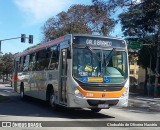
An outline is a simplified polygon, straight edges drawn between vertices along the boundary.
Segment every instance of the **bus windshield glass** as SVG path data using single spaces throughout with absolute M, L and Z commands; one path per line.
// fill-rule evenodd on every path
M 74 47 L 73 52 L 73 76 L 80 81 L 86 83 L 92 83 L 96 82 L 103 83 L 121 83 L 126 80 L 127 76 L 128 76 L 127 63 L 127 53 L 124 51 L 114 49 L 114 48 L 106 50 L 100 49 L 93 49 L 87 46 L 82 48 L 78 47 Z

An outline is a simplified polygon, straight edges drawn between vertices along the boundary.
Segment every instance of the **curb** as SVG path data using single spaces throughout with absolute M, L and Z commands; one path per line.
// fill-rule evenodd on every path
M 143 101 L 139 100 L 129 99 L 129 105 L 127 106 L 132 107 L 137 107 L 144 108 L 148 108 L 149 110 L 160 111 L 160 106 L 159 102 L 147 101 Z
M 156 111 L 160 111 L 160 104 L 152 103 L 149 104 L 150 108 L 148 109 Z
M 147 102 L 145 101 L 141 101 L 130 99 L 129 100 L 129 106 L 136 107 L 149 107 Z

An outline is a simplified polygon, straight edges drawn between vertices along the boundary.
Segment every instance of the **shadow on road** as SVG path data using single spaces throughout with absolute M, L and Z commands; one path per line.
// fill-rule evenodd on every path
M 19 95 L 12 91 L 10 92 L 8 91 L 12 89 L 10 89 L 6 88 L 4 92 L 7 97 L 10 98 L 10 102 L 1 102 L 0 105 L 0 115 L 17 116 L 24 116 L 41 117 L 49 117 L 53 118 L 57 117 L 60 118 L 77 119 L 95 119 L 112 118 L 116 118 L 114 117 L 100 113 L 93 113 L 93 112 L 89 110 L 79 109 L 76 110 L 64 108 L 59 108 L 59 110 L 57 111 L 53 111 L 46 102 L 32 98 L 28 97 L 23 102 L 20 98 Z

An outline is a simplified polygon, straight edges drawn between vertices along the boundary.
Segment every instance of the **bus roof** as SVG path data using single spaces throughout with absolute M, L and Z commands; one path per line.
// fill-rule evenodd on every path
M 97 47 L 105 47 L 109 48 L 107 47 L 118 48 L 125 48 L 127 47 L 126 43 L 124 39 L 114 37 L 110 37 L 98 35 L 94 35 L 78 34 L 78 35 L 76 34 L 74 35 L 73 36 L 73 42 L 79 44 L 84 44 L 94 47 L 92 46 Z
M 125 40 L 123 38 L 119 38 L 111 36 L 98 35 L 86 34 L 73 34 L 73 36 L 80 36 L 91 37 L 104 38 L 112 39 L 119 40 Z
M 55 45 L 65 40 L 66 38 L 67 40 L 69 36 L 70 39 L 71 35 L 73 35 L 73 37 L 76 36 L 89 37 L 102 38 L 106 38 L 115 40 L 119 40 L 124 41 L 124 39 L 113 37 L 111 37 L 99 35 L 84 34 L 69 34 L 67 34 L 69 35 L 65 35 L 50 41 L 46 42 L 47 43 L 42 43 L 39 45 L 35 47 L 20 53 L 16 54 L 15 57 L 19 57 L 25 55 L 30 54 L 34 52 L 36 52 L 45 48 L 47 48 L 51 46 Z
M 63 37 L 60 37 L 56 39 L 49 41 L 45 43 L 41 43 L 41 44 L 35 47 L 25 51 L 21 53 L 16 54 L 16 57 L 19 57 L 25 55 L 30 54 L 34 52 L 36 52 L 45 48 L 47 48 L 53 45 L 55 45 L 63 41 L 64 41 L 65 36 L 61 36 Z

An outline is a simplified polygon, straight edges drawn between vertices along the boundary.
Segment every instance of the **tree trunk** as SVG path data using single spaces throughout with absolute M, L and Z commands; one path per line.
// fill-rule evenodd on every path
M 148 75 L 148 71 L 146 66 L 145 69 L 145 76 L 144 89 L 144 94 L 147 95 L 147 87 Z
M 4 73 L 3 76 L 3 83 L 5 79 L 4 78 Z
M 8 82 L 8 74 L 6 74 L 6 79 Z

